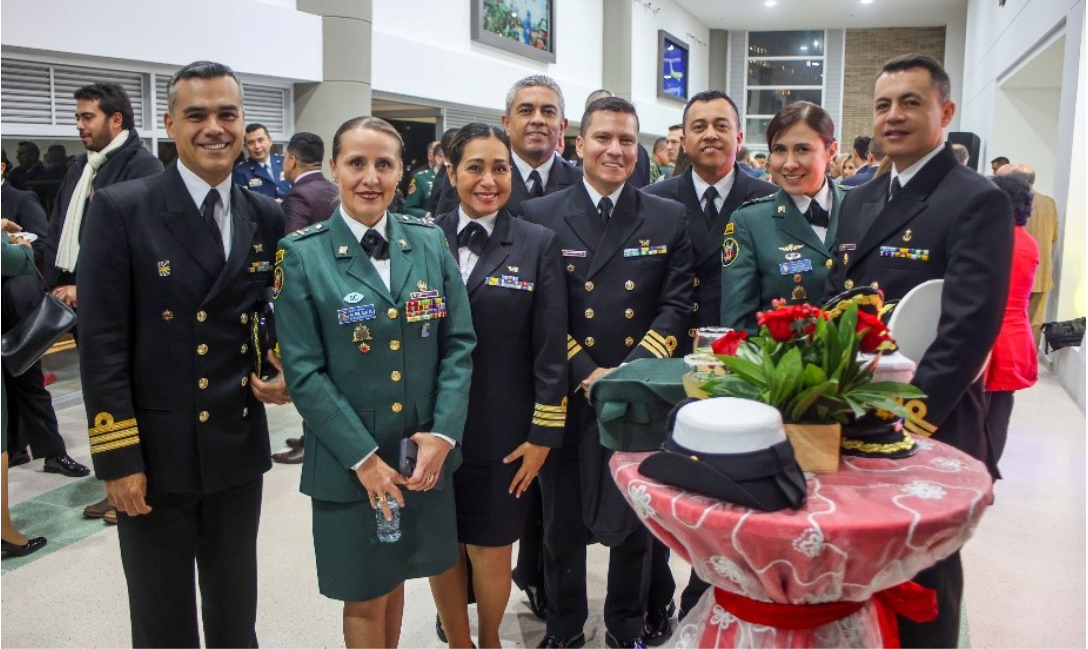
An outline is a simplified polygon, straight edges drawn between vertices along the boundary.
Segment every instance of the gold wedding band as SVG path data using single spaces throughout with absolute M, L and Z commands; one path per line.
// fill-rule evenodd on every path
M 434 481 L 435 477 L 434 474 L 428 474 L 425 479 L 428 484 Z

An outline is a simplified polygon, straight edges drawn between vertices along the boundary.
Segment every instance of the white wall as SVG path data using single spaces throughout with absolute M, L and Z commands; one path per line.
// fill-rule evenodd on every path
M 990 154 L 982 157 L 986 163 L 983 169 L 989 174 L 989 160 L 999 155 L 1004 155 L 1017 162 L 1027 162 L 1033 166 L 1037 175 L 1036 188 L 1044 194 L 1053 195 L 1056 149 L 1058 142 L 1058 113 L 1054 108 L 1060 104 L 1060 91 L 1056 89 L 1006 89 L 998 88 L 994 94 L 993 123 L 999 125 L 1017 125 L 1017 128 L 996 128 L 990 137 L 987 150 Z
M 967 22 L 967 9 L 965 5 L 959 14 L 947 24 L 945 34 L 945 49 L 943 65 L 950 78 L 951 82 L 953 100 L 958 106 L 962 104 L 964 67 L 966 44 Z M 949 127 L 948 131 L 957 131 L 970 130 L 962 127 L 960 122 L 962 115 L 958 110 Z
M 505 94 L 515 81 L 532 74 L 545 74 L 555 79 L 563 89 L 569 118 L 580 118 L 585 97 L 601 85 L 603 12 L 601 0 L 568 0 L 558 3 L 555 20 L 556 60 L 554 64 L 537 61 L 471 41 L 470 3 L 462 0 L 391 0 L 374 2 L 372 90 L 505 111 Z
M 632 100 L 639 112 L 641 131 L 646 134 L 666 135 L 668 127 L 681 121 L 684 103 L 656 97 L 660 73 L 657 67 L 658 47 L 658 30 L 665 30 L 689 46 L 689 96 L 708 88 L 709 71 L 710 29 L 671 0 L 658 0 L 653 3 L 659 10 L 656 14 L 650 9 L 636 3 L 632 10 L 631 36 L 632 40 L 631 64 L 632 78 Z
M 7 50 L 17 49 L 179 66 L 201 59 L 215 60 L 229 65 L 239 73 L 300 81 L 322 81 L 322 30 L 320 17 L 296 11 L 282 5 L 294 5 L 294 0 L 275 0 L 271 3 L 254 0 L 143 0 L 136 2 L 129 0 L 6 0 L 3 4 L 3 19 L 0 25 L 0 41 Z M 252 47 L 248 40 L 251 34 L 261 34 L 265 47 Z

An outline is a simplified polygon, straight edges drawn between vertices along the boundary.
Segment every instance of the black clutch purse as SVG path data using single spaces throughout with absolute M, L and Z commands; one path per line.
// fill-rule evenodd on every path
M 62 301 L 51 294 L 44 292 L 44 280 L 42 280 L 42 297 L 39 303 L 14 327 L 2 336 L 0 343 L 0 356 L 2 356 L 5 369 L 13 376 L 21 375 L 42 358 L 48 349 L 62 336 L 75 326 L 77 319 L 76 312 Z
M 1066 321 L 1043 323 L 1042 332 L 1045 338 L 1047 354 L 1066 347 L 1082 345 L 1086 327 L 1086 319 L 1082 318 Z
M 279 358 L 278 341 L 275 329 L 274 304 L 268 299 L 261 303 L 258 309 L 251 314 L 252 347 L 254 355 L 254 373 L 263 380 L 268 380 L 275 377 L 279 372 L 267 361 L 267 353 L 270 349 Z

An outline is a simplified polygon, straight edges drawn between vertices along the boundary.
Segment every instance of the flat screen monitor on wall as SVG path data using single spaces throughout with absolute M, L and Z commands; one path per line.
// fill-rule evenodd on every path
M 689 54 L 689 47 L 678 38 L 660 29 L 659 31 L 657 74 L 658 83 L 657 96 L 663 98 L 670 99 L 684 103 L 688 100 Z
M 471 36 L 473 40 L 520 55 L 551 63 L 555 63 L 555 0 L 468 0 L 471 4 Z

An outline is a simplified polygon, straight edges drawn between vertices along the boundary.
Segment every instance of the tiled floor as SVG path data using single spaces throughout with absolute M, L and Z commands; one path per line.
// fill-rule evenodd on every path
M 1085 643 L 1085 418 L 1052 379 L 1044 378 L 1038 386 L 1019 395 L 1003 467 L 1005 479 L 996 486 L 997 499 L 963 553 L 967 579 L 966 608 L 970 632 L 964 641 L 974 647 L 1077 647 Z M 1 644 L 5 647 L 124 646 L 129 644 L 126 594 L 114 528 L 80 518 L 81 507 L 100 498 L 101 486 L 92 479 L 73 480 L 41 472 L 40 460 L 11 470 L 11 499 L 17 524 L 30 535 L 43 534 L 50 538 L 48 548 L 29 558 L 3 560 Z M 317 594 L 307 499 L 298 492 L 299 467 L 277 466 L 266 476 L 260 545 L 260 599 L 258 634 L 264 647 L 342 646 L 340 605 Z M 64 436 L 74 457 L 89 463 L 82 403 L 78 398 L 78 377 L 67 354 L 48 361 L 60 378 L 53 389 Z M 425 580 L 409 582 L 401 645 L 408 647 L 436 646 L 433 602 Z M 532 616 L 519 593 L 514 592 L 500 631 L 507 646 L 535 646 L 543 634 L 543 625 Z M 588 646 L 604 646 L 602 609 L 607 555 L 599 545 L 590 550 L 589 581 L 592 613 L 587 628 Z M 298 432 L 300 420 L 291 406 L 270 409 L 274 446 Z M 674 557 L 673 569 L 679 583 L 686 583 L 687 567 Z

